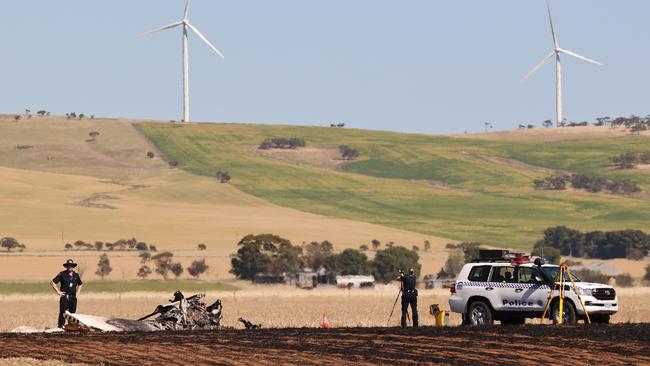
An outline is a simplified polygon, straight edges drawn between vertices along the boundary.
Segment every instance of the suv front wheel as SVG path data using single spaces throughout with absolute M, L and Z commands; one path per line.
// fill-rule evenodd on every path
M 562 324 L 573 325 L 577 323 L 577 317 L 575 309 L 571 302 L 565 300 L 563 305 L 563 309 Z M 560 323 L 559 304 L 559 300 L 556 300 L 552 306 L 551 313 L 551 318 L 554 324 Z
M 471 303 L 469 307 L 467 317 L 467 321 L 468 325 L 475 326 L 493 325 L 493 317 L 491 309 L 489 305 L 485 302 L 481 300 L 478 300 Z

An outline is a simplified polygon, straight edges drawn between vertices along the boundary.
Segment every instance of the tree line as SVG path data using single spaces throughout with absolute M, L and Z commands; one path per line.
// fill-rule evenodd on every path
M 650 248 L 650 236 L 642 231 L 638 230 L 600 231 L 583 232 L 563 226 L 547 228 L 544 232 L 544 238 L 534 244 L 534 248 L 539 250 L 543 247 L 545 252 L 550 248 L 556 248 L 562 256 L 567 256 L 606 259 L 618 258 L 641 259 L 648 255 Z
M 640 132 L 650 129 L 650 115 L 643 117 L 632 115 L 628 117 L 617 117 L 613 118 L 608 116 L 601 117 L 597 117 L 595 122 L 581 121 L 582 122 L 569 121 L 565 120 L 560 123 L 560 127 L 582 127 L 591 125 L 598 126 L 624 127 L 629 130 L 633 134 L 640 134 Z M 535 128 L 534 124 L 523 123 L 518 125 L 518 129 Z M 550 120 L 545 120 L 540 124 L 546 128 L 552 127 L 554 123 Z
M 295 149 L 299 147 L 305 147 L 306 143 L 304 139 L 293 137 L 295 138 L 267 138 L 259 145 L 259 149 L 265 150 L 272 149 Z
M 566 190 L 569 182 L 573 188 L 585 190 L 591 193 L 606 192 L 614 194 L 628 194 L 640 192 L 641 188 L 634 182 L 627 179 L 617 180 L 600 176 L 577 173 L 569 175 L 554 175 L 541 179 L 534 180 L 534 187 L 538 190 Z
M 96 241 L 93 243 L 89 243 L 82 240 L 78 240 L 73 243 L 74 244 L 66 243 L 63 248 L 67 251 L 72 250 L 93 250 L 100 251 L 104 250 L 115 251 L 129 251 L 133 250 L 142 251 L 148 251 L 157 252 L 157 246 L 141 241 L 139 241 L 135 238 L 129 239 L 121 239 L 114 242 L 108 242 Z
M 145 279 L 154 272 L 162 276 L 164 280 L 168 279 L 170 275 L 174 276 L 176 280 L 187 270 L 188 274 L 194 278 L 198 279 L 200 275 L 206 272 L 209 268 L 204 259 L 198 260 L 194 260 L 188 267 L 184 268 L 180 262 L 173 261 L 174 254 L 170 252 L 164 252 L 154 255 L 146 251 L 142 251 L 139 256 L 141 265 L 138 270 L 137 276 L 143 279 Z M 111 273 L 112 269 L 108 255 L 104 252 L 100 257 L 95 274 L 99 276 L 103 279 Z
M 613 165 L 619 169 L 632 169 L 638 165 L 645 164 L 650 164 L 650 150 L 645 152 L 628 152 L 615 156 L 609 158 Z
M 307 268 L 314 270 L 325 268 L 328 278 L 332 283 L 336 275 L 373 275 L 378 281 L 389 282 L 397 276 L 400 269 L 405 270 L 412 268 L 419 274 L 421 266 L 419 262 L 419 256 L 416 252 L 400 246 L 393 246 L 382 250 L 378 249 L 373 260 L 369 260 L 366 254 L 356 249 L 345 249 L 339 253 L 335 253 L 333 244 L 328 241 L 306 243 L 301 246 L 293 245 L 289 240 L 273 234 L 264 234 L 244 236 L 238 243 L 238 249 L 231 259 L 231 272 L 240 279 L 253 280 L 257 274 L 269 274 L 274 276 L 293 275 Z

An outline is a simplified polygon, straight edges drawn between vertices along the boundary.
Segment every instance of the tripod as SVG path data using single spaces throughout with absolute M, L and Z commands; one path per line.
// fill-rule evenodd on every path
M 555 290 L 557 289 L 559 293 L 559 324 L 563 324 L 564 320 L 563 318 L 564 314 L 563 311 L 565 298 L 566 282 L 566 278 L 568 278 L 572 285 L 573 291 L 576 295 L 585 314 L 587 324 L 591 323 L 589 315 L 581 298 L 578 290 L 575 284 L 573 277 L 566 264 L 561 264 L 558 274 L 553 281 L 550 294 L 549 294 L 542 316 L 540 320 L 540 324 L 543 324 L 547 312 L 552 301 Z

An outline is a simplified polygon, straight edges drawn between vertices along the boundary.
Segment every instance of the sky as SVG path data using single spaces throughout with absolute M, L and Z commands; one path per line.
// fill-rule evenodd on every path
M 190 81 L 192 121 L 322 125 L 342 122 L 354 128 L 440 134 L 482 131 L 487 121 L 498 131 L 555 118 L 555 82 L 553 62 L 523 83 L 520 79 L 553 48 L 544 0 L 404 0 L 193 0 L 189 20 L 226 55 L 222 61 L 196 37 L 190 36 Z M 27 108 L 61 114 L 71 112 L 136 119 L 181 120 L 182 111 L 181 32 L 179 28 L 141 38 L 140 33 L 182 19 L 184 0 L 3 0 L 0 4 L 2 19 L 0 23 L 0 113 L 19 113 Z M 551 8 L 560 46 L 604 63 L 602 67 L 563 57 L 564 116 L 573 121 L 591 121 L 600 116 L 648 115 L 648 69 L 650 28 L 647 24 L 650 0 L 551 0 Z

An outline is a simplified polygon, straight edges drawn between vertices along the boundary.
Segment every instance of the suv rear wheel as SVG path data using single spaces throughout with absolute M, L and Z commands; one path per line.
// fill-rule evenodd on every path
M 577 318 L 575 309 L 571 302 L 565 300 L 563 304 L 562 319 L 562 324 L 573 325 L 577 323 Z M 560 323 L 559 300 L 558 300 L 553 303 L 551 310 L 551 318 L 554 324 Z
M 476 326 L 493 325 L 493 317 L 492 312 L 490 306 L 486 302 L 481 300 L 478 300 L 471 303 L 468 310 L 467 319 L 469 325 Z

